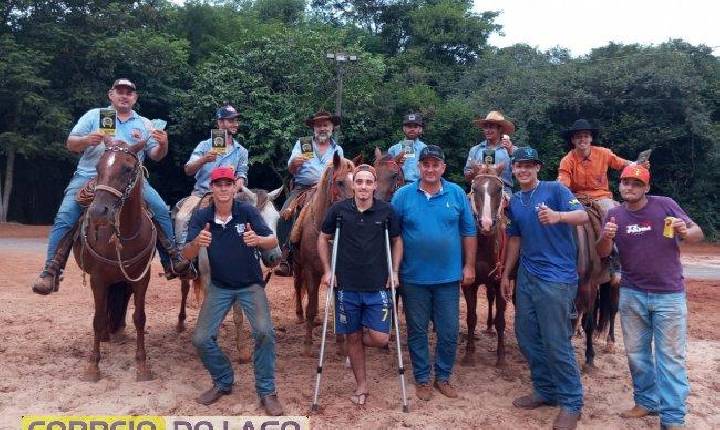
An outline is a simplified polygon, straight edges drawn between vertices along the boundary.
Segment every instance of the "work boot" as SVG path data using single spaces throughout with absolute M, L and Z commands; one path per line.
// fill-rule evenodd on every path
M 632 408 L 621 413 L 620 416 L 624 418 L 639 418 L 644 417 L 650 415 L 654 415 L 658 414 L 651 411 L 640 405 L 635 404 Z
M 216 386 L 213 386 L 212 388 L 198 396 L 196 400 L 199 403 L 205 405 L 209 405 L 214 403 L 219 400 L 222 396 L 231 394 L 232 390 L 222 390 Z
M 519 408 L 531 410 L 539 407 L 546 406 L 553 406 L 553 404 L 537 397 L 533 394 L 529 394 L 517 398 L 513 400 L 512 404 Z
M 451 385 L 449 381 L 440 381 L 436 380 L 434 383 L 434 387 L 444 395 L 450 398 L 457 398 L 458 394 L 456 388 Z
M 62 273 L 64 269 L 73 245 L 76 233 L 78 229 L 78 223 L 76 223 L 69 231 L 65 233 L 58 244 L 55 254 L 51 260 L 46 264 L 44 269 L 39 276 L 33 283 L 32 287 L 32 291 L 38 294 L 45 295 L 58 291 Z
M 276 394 L 272 394 L 261 397 L 261 403 L 264 408 L 266 412 L 269 416 L 279 416 L 283 414 L 283 407 L 278 398 Z
M 429 383 L 417 383 L 415 391 L 416 395 L 419 399 L 424 401 L 428 401 L 432 398 L 433 392 L 432 388 Z
M 292 255 L 290 251 L 290 246 L 286 244 L 283 248 L 281 257 L 277 267 L 274 269 L 273 273 L 279 276 L 284 277 L 293 277 L 292 262 Z
M 153 217 L 153 222 L 157 232 L 157 241 L 167 253 L 170 259 L 169 264 L 163 264 L 163 268 L 168 279 L 172 279 L 176 277 L 183 279 L 194 279 L 198 276 L 191 262 L 183 256 L 173 240 L 170 240 L 165 234 L 158 222 Z
M 572 413 L 563 409 L 562 408 L 554 420 L 553 426 L 553 430 L 574 430 L 577 428 L 577 424 L 580 419 L 580 413 Z

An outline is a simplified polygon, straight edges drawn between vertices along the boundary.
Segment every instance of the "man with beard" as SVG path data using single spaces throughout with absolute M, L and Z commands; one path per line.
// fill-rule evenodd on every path
M 281 210 L 281 216 L 277 228 L 278 236 L 283 252 L 281 261 L 273 273 L 282 276 L 292 276 L 291 262 L 291 246 L 289 238 L 296 216 L 295 200 L 302 193 L 310 189 L 318 183 L 326 167 L 332 160 L 335 153 L 342 157 L 344 156 L 342 147 L 336 143 L 332 137 L 334 128 L 340 124 L 340 118 L 323 110 L 321 110 L 305 120 L 305 124 L 313 129 L 313 137 L 301 137 L 295 143 L 288 161 L 288 170 L 293 177 L 290 192 Z
M 324 270 L 322 284 L 328 286 L 331 278 L 330 243 L 333 239 L 339 217 L 341 222 L 336 261 L 337 290 L 335 299 L 336 333 L 347 335 L 347 349 L 356 382 L 356 389 L 350 400 L 358 406 L 365 405 L 368 393 L 365 363 L 365 347 L 384 347 L 388 343 L 392 310 L 392 298 L 386 288 L 389 284 L 385 238 L 386 222 L 392 247 L 394 279 L 397 280 L 397 271 L 402 255 L 402 243 L 398 220 L 391 206 L 387 202 L 373 198 L 377 185 L 375 168 L 364 163 L 355 168 L 353 174 L 353 198 L 344 200 L 331 206 L 323 222 L 317 246 Z
M 420 138 L 422 135 L 424 124 L 422 116 L 417 113 L 406 114 L 403 120 L 403 132 L 405 136 L 405 140 L 397 143 L 388 149 L 388 154 L 396 158 L 403 171 L 403 176 L 406 183 L 413 182 L 420 178 L 418 167 L 419 162 L 418 160 L 419 154 L 426 145 Z
M 114 138 L 130 145 L 146 145 L 144 149 L 137 154 L 141 163 L 147 157 L 158 162 L 168 154 L 168 134 L 163 130 L 155 128 L 151 121 L 141 116 L 133 109 L 138 99 L 136 85 L 128 79 L 120 78 L 114 82 L 107 94 L 110 104 L 109 108 L 115 111 L 115 125 L 111 116 L 106 116 L 101 124 L 101 108 L 95 108 L 88 111 L 79 119 L 67 138 L 66 147 L 70 151 L 81 155 L 75 172 L 66 189 L 49 235 L 45 268 L 32 285 L 33 292 L 45 295 L 55 291 L 59 288 L 59 278 L 71 251 L 78 220 L 82 213 L 82 208 L 76 200 L 76 194 L 90 180 L 97 176 L 96 165 L 106 150 L 106 142 L 112 141 L 100 128 L 115 128 Z M 148 209 L 152 212 L 158 233 L 158 247 L 162 264 L 166 272 L 180 276 L 187 276 L 191 266 L 190 262 L 182 257 L 176 246 L 172 223 L 167 204 L 147 180 L 143 180 L 143 196 Z
M 227 103 L 216 110 L 217 127 L 221 130 L 226 130 L 225 150 L 222 154 L 215 151 L 210 138 L 200 142 L 193 151 L 184 168 L 185 173 L 189 176 L 195 176 L 195 184 L 191 196 L 185 199 L 176 216 L 176 231 L 179 244 L 184 244 L 187 233 L 187 225 L 193 210 L 204 195 L 210 191 L 210 172 L 217 167 L 228 166 L 233 167 L 237 181 L 238 189 L 247 184 L 248 165 L 249 155 L 248 151 L 233 137 L 238 131 L 238 119 L 239 114 L 234 107 Z
M 498 111 L 490 111 L 485 119 L 479 118 L 475 119 L 474 124 L 483 130 L 485 139 L 470 149 L 464 170 L 464 175 L 467 182 L 471 182 L 475 174 L 473 167 L 478 164 L 486 163 L 488 157 L 492 159 L 494 164 L 503 164 L 505 167 L 500 175 L 504 185 L 504 196 L 509 199 L 513 183 L 512 180 L 512 173 L 510 167 L 511 161 L 511 157 L 515 148 L 508 135 L 512 134 L 515 130 L 514 124 L 508 120 Z
M 517 278 L 515 329 L 519 347 L 529 363 L 533 392 L 515 399 L 512 405 L 525 409 L 533 409 L 547 405 L 559 405 L 561 409 L 553 424 L 553 429 L 576 429 L 583 403 L 583 391 L 577 362 L 571 340 L 573 330 L 571 320 L 578 317 L 573 305 L 578 287 L 576 247 L 573 237 L 574 226 L 588 222 L 588 214 L 567 187 L 556 181 L 540 181 L 537 175 L 543 164 L 534 148 L 522 147 L 514 150 L 512 170 L 521 189 L 510 198 L 508 210 L 508 236 L 506 267 L 501 278 L 501 290 L 508 301 L 512 300 L 512 289 L 509 277 L 519 260 Z
M 650 172 L 643 167 L 634 165 L 623 168 L 619 189 L 624 203 L 608 211 L 602 234 L 596 246 L 600 256 L 609 256 L 614 243 L 618 248 L 623 274 L 621 283 L 619 307 L 625 348 L 633 381 L 634 406 L 620 415 L 625 418 L 637 418 L 659 413 L 662 429 L 675 429 L 683 426 L 686 412 L 686 399 L 690 389 L 687 376 L 686 355 L 687 331 L 687 309 L 679 245 L 681 241 L 696 242 L 703 239 L 703 232 L 671 198 L 646 195 L 650 188 Z

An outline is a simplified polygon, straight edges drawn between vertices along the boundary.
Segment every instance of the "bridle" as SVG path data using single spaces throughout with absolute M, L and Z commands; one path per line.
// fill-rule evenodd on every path
M 497 210 L 495 215 L 492 219 L 492 227 L 495 227 L 503 217 L 503 210 L 505 206 L 505 199 L 502 198 L 502 191 L 504 187 L 504 183 L 502 179 L 496 175 L 484 174 L 478 174 L 473 179 L 473 185 L 475 184 L 475 181 L 479 178 L 486 178 L 498 182 L 500 186 L 501 194 L 498 204 Z M 478 231 L 482 231 L 481 224 L 481 219 L 482 215 L 479 211 L 475 204 L 474 194 L 471 198 L 471 204 L 477 228 L 479 227 Z M 474 185 L 471 191 L 472 194 L 476 193 Z

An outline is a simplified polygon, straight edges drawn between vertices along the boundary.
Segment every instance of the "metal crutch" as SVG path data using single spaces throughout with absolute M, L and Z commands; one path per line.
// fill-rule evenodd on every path
M 338 215 L 336 218 L 336 227 L 332 250 L 331 265 L 331 275 L 330 282 L 328 287 L 324 309 L 324 313 L 319 360 L 316 372 L 315 388 L 311 410 L 313 411 L 317 411 L 319 407 L 318 401 L 320 386 L 321 376 L 323 368 L 323 363 L 328 315 L 328 309 L 333 297 L 334 286 L 336 282 L 335 272 L 336 266 L 337 252 L 340 229 L 342 221 L 342 217 Z
M 407 400 L 405 380 L 404 375 L 405 371 L 403 363 L 400 340 L 399 325 L 397 311 L 395 284 L 395 280 L 393 276 L 391 254 L 388 227 L 388 220 L 385 220 L 384 224 L 385 230 L 385 240 L 388 269 L 388 275 L 390 279 L 391 291 L 392 296 L 393 318 L 395 331 L 397 352 L 398 354 L 398 372 L 400 379 L 403 407 L 403 412 L 409 412 L 409 408 Z

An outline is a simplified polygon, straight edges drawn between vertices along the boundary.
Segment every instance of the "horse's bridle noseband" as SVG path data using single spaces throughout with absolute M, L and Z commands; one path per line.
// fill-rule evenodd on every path
M 504 188 L 504 184 L 503 180 L 499 176 L 486 174 L 477 174 L 473 179 L 473 185 L 478 178 L 486 178 L 494 180 L 499 182 L 501 187 L 501 195 L 499 201 L 498 206 L 495 217 L 492 218 L 492 227 L 495 227 L 501 219 L 503 215 L 502 208 L 503 210 L 504 200 L 502 196 L 502 191 Z M 475 205 L 473 197 L 472 207 L 474 211 L 474 218 L 475 216 L 476 225 L 480 226 L 480 217 L 481 215 L 478 211 L 478 209 Z M 474 193 L 475 192 L 474 187 L 471 187 L 471 191 Z
M 121 152 L 132 156 L 135 161 L 132 174 L 132 180 L 129 182 L 124 191 L 121 191 L 113 187 L 104 185 L 96 184 L 95 186 L 95 190 L 101 190 L 109 192 L 120 200 L 119 206 L 120 210 L 138 181 L 142 173 L 142 165 L 137 155 L 126 147 L 122 147 L 117 145 L 106 147 L 105 152 Z

